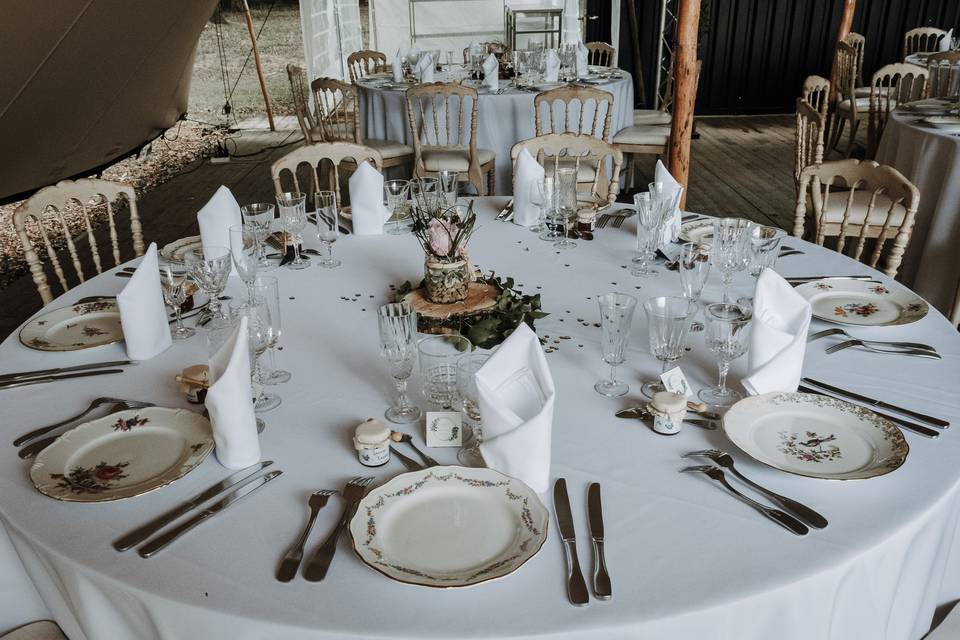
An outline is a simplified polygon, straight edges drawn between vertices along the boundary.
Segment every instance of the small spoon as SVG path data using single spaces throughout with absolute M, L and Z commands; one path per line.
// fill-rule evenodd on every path
M 438 462 L 431 457 L 426 455 L 417 447 L 412 443 L 412 436 L 398 431 L 391 431 L 391 439 L 397 442 L 403 442 L 409 445 L 415 451 L 428 467 L 436 466 L 440 466 Z

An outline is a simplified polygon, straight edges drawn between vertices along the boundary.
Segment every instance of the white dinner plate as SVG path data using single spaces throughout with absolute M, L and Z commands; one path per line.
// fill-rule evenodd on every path
M 929 308 L 924 300 L 909 290 L 899 287 L 890 288 L 882 283 L 839 279 L 823 279 L 802 284 L 795 289 L 811 303 L 813 316 L 819 319 L 840 324 L 866 326 L 887 326 L 908 324 L 918 321 L 927 315 Z
M 901 467 L 910 449 L 900 430 L 890 421 L 863 407 L 841 400 L 815 394 L 775 392 L 746 398 L 736 403 L 723 417 L 723 429 L 733 443 L 751 457 L 760 462 L 789 473 L 815 478 L 841 480 L 864 479 L 883 475 Z
M 364 563 L 391 578 L 404 583 L 444 588 L 469 586 L 508 575 L 516 570 L 539 551 L 547 537 L 548 511 L 536 494 L 525 483 L 489 469 L 442 466 L 400 475 L 372 491 L 361 501 L 349 527 L 355 551 Z
M 708 218 L 690 221 L 682 224 L 678 236 L 681 241 L 686 242 L 692 242 L 706 244 L 712 244 L 713 234 L 713 220 Z
M 209 421 L 199 414 L 181 409 L 148 407 L 140 409 L 122 411 L 80 425 L 67 432 L 39 454 L 30 471 L 31 479 L 41 493 L 59 500 L 75 502 L 106 502 L 137 496 L 173 482 L 198 466 L 212 449 L 214 444 Z
M 96 347 L 120 341 L 123 337 L 120 315 L 115 298 L 84 303 L 49 311 L 29 321 L 19 332 L 19 342 L 30 348 L 43 351 L 71 351 Z
M 198 235 L 179 239 L 165 245 L 160 251 L 160 256 L 168 261 L 180 264 L 184 264 L 184 256 L 192 250 L 202 248 L 201 237 Z
M 563 87 L 568 85 L 564 82 L 543 82 L 530 85 L 535 89 L 541 91 L 547 91 Z
M 923 123 L 930 125 L 938 129 L 953 132 L 960 131 L 960 116 L 929 116 L 922 119 Z

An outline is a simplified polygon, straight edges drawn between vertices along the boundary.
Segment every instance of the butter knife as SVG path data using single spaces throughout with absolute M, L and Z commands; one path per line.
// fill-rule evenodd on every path
M 0 389 L 5 389 L 51 382 L 68 379 L 111 374 L 123 373 L 124 369 L 97 369 L 99 370 L 77 372 L 60 375 L 51 375 L 49 376 L 9 380 L 0 382 Z
M 246 496 L 260 488 L 270 481 L 283 473 L 281 470 L 275 470 L 260 477 L 254 482 L 232 492 L 226 497 L 200 513 L 167 532 L 149 541 L 137 551 L 141 557 L 148 558 L 167 546 L 183 534 L 222 511 Z
M 916 411 L 904 408 L 879 400 L 834 386 L 809 378 L 803 378 L 802 381 L 808 384 L 811 384 L 834 393 L 868 405 L 872 407 L 898 412 L 937 427 L 942 428 L 947 428 L 951 425 L 948 421 Z
M 502 221 L 512 213 L 514 202 L 512 198 L 504 207 L 499 213 L 496 217 L 496 220 Z
M 117 540 L 112 545 L 118 551 L 124 551 L 133 547 L 145 540 L 171 522 L 217 495 L 230 488 L 238 488 L 251 481 L 256 473 L 274 463 L 269 460 L 254 464 L 234 473 L 197 494 Z
M 554 506 L 558 525 L 564 545 L 568 572 L 567 585 L 568 597 L 573 604 L 579 606 L 587 605 L 589 598 L 587 588 L 578 561 L 575 530 L 567 491 L 565 478 L 559 478 L 556 482 L 554 488 Z
M 46 369 L 12 373 L 0 374 L 0 383 L 26 378 L 42 377 L 72 372 L 99 369 L 137 364 L 137 362 L 129 360 L 122 360 L 78 365 L 67 367 Z
M 910 422 L 904 419 L 893 416 L 879 411 L 874 411 L 877 415 L 894 423 L 905 429 L 932 439 L 939 438 L 940 431 L 932 428 Z M 820 389 L 800 384 L 798 390 L 803 393 L 810 393 L 832 398 L 846 402 L 850 402 L 849 398 Z
M 611 582 L 606 566 L 604 550 L 604 530 L 601 501 L 601 488 L 599 483 L 591 483 L 588 492 L 588 510 L 591 535 L 593 543 L 594 563 L 593 585 L 595 597 L 601 600 L 606 600 L 612 598 Z

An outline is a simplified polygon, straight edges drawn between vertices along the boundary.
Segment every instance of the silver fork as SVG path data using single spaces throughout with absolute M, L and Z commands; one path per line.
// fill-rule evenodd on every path
M 612 226 L 615 228 L 621 228 L 626 216 L 620 216 L 612 216 Z
M 821 529 L 827 527 L 828 521 L 820 514 L 803 504 L 765 488 L 749 479 L 736 469 L 733 457 L 725 452 L 714 449 L 686 453 L 682 457 L 686 458 L 695 457 L 706 457 L 722 467 L 727 469 L 743 482 L 757 491 L 790 513 L 814 528 Z
M 140 408 L 153 405 L 150 403 L 107 397 L 100 397 L 93 400 L 85 410 L 76 415 L 56 423 L 39 428 L 24 434 L 13 440 L 13 444 L 16 448 L 33 439 L 44 435 L 58 428 L 76 421 L 85 416 L 99 407 L 105 404 L 132 403 L 134 408 Z
M 806 535 L 809 531 L 808 527 L 792 516 L 780 510 L 771 508 L 753 500 L 735 489 L 726 479 L 722 470 L 710 465 L 691 466 L 680 470 L 682 472 L 695 472 L 705 474 L 725 487 L 728 492 L 766 517 L 797 535 Z
M 603 214 L 597 219 L 596 228 L 606 228 L 607 224 L 609 223 L 612 216 L 609 214 Z
M 828 348 L 825 352 L 827 354 L 832 354 L 847 348 L 858 346 L 872 352 L 886 354 L 905 355 L 933 359 L 941 359 L 940 355 L 934 351 L 910 348 L 883 348 L 867 344 L 863 341 L 858 339 L 851 339 L 837 344 Z
M 63 433 L 60 433 L 36 440 L 25 446 L 17 453 L 22 460 L 36 456 L 41 451 L 50 445 L 60 437 Z M 133 409 L 144 408 L 150 406 L 155 406 L 151 403 L 147 403 L 136 401 L 119 401 L 113 407 L 107 415 L 120 411 Z
M 829 328 L 813 334 L 810 334 L 807 339 L 808 343 L 821 338 L 837 335 L 841 335 L 852 340 L 858 340 L 864 343 L 872 345 L 909 348 L 936 352 L 936 349 L 932 346 L 920 343 L 906 342 L 886 341 L 868 340 L 855 337 L 843 329 L 839 328 Z
M 318 549 L 313 558 L 304 569 L 304 576 L 307 580 L 316 582 L 324 579 L 336 550 L 337 541 L 342 531 L 347 525 L 357 505 L 362 498 L 366 487 L 373 481 L 373 477 L 354 477 L 344 486 L 343 495 L 345 505 L 339 522 Z
M 329 497 L 339 492 L 335 490 L 319 490 L 311 494 L 308 503 L 310 511 L 309 518 L 300 536 L 282 559 L 276 575 L 277 579 L 282 582 L 290 582 L 296 574 L 302 560 L 304 545 L 311 531 L 320 510 L 327 504 Z

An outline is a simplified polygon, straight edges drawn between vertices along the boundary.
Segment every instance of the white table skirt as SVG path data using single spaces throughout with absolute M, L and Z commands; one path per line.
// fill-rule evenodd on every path
M 479 96 L 477 136 L 478 147 L 494 151 L 496 155 L 495 191 L 498 196 L 512 194 L 512 168 L 510 152 L 515 143 L 535 136 L 534 107 L 535 93 L 514 89 L 511 84 L 502 94 L 483 94 Z M 374 88 L 360 84 L 361 108 L 361 121 L 365 137 L 394 140 L 413 145 L 404 91 L 391 89 Z M 632 75 L 623 71 L 624 78 L 597 87 L 615 95 L 610 128 L 610 139 L 621 129 L 633 125 L 633 88 Z M 571 122 L 576 122 L 576 107 L 571 116 Z M 562 118 L 558 105 L 555 111 Z M 465 126 L 469 132 L 469 117 Z M 592 114 L 592 106 L 587 114 Z
M 916 122 L 908 115 L 895 111 L 891 115 L 885 128 L 877 154 L 877 161 L 894 167 L 906 176 L 920 191 L 919 207 L 911 239 L 900 269 L 900 279 L 948 316 L 952 312 L 960 277 L 960 262 L 957 258 L 957 252 L 960 247 L 960 137 Z
M 389 299 L 388 285 L 421 277 L 422 259 L 413 236 L 343 237 L 335 246 L 344 268 L 279 271 L 285 330 L 279 364 L 293 373 L 292 381 L 274 389 L 284 397 L 282 406 L 264 416 L 263 455 L 286 473 L 267 487 L 149 559 L 113 551 L 110 541 L 227 474 L 212 456 L 185 478 L 152 494 L 115 503 L 84 505 L 57 502 L 37 494 L 12 446 L 0 447 L 0 518 L 42 599 L 72 640 L 112 638 L 307 639 L 380 638 L 647 638 L 740 640 L 919 639 L 928 627 L 935 607 L 960 595 L 960 553 L 953 552 L 960 505 L 960 425 L 933 441 L 906 432 L 911 450 L 904 466 L 889 475 L 862 481 L 832 482 L 786 475 L 740 455 L 722 434 L 687 426 L 679 436 L 666 438 L 612 416 L 616 409 L 638 400 L 640 383 L 660 370 L 647 348 L 645 318 L 638 312 L 623 376 L 633 387 L 627 400 L 602 399 L 591 386 L 606 370 L 599 357 L 599 329 L 576 322 L 597 320 L 596 293 L 623 290 L 641 297 L 680 292 L 677 273 L 639 281 L 627 273 L 635 221 L 607 229 L 572 251 L 558 252 L 523 228 L 490 220 L 505 198 L 484 199 L 470 255 L 483 269 L 516 277 L 526 291 L 540 291 L 548 317 L 536 323 L 540 335 L 572 337 L 547 357 L 557 386 L 551 477 L 567 477 L 585 573 L 590 571 L 585 497 L 589 481 L 603 483 L 607 555 L 614 597 L 579 609 L 567 603 L 562 545 L 552 524 L 542 551 L 512 576 L 468 589 L 437 590 L 394 583 L 360 563 L 343 540 L 325 582 L 280 584 L 273 577 L 279 558 L 304 524 L 308 494 L 365 472 L 349 443 L 353 426 L 368 416 L 380 416 L 391 400 L 392 386 L 378 355 L 375 308 Z M 829 339 L 810 344 L 804 374 L 960 422 L 960 336 L 934 310 L 916 325 L 856 330 L 860 336 L 928 341 L 944 354 L 942 362 L 853 351 L 826 356 Z M 1 391 L 5 417 L 2 438 L 6 443 L 29 427 L 64 418 L 101 392 L 187 407 L 172 378 L 183 366 L 204 360 L 203 333 L 120 375 Z M 773 489 L 807 503 L 830 519 L 830 527 L 799 539 L 764 519 L 703 477 L 678 474 L 684 452 L 713 446 L 732 451 L 745 474 Z M 3 372 L 123 358 L 122 344 L 67 355 L 28 351 L 12 335 L 0 347 Z M 788 275 L 874 272 L 832 252 L 791 238 L 807 254 L 781 260 L 777 269 Z M 695 388 L 715 381 L 715 366 L 698 333 L 681 364 Z M 117 293 L 126 281 L 106 273 L 51 304 L 56 308 L 84 295 Z M 322 511 L 307 551 L 314 550 L 340 514 L 337 501 Z M 394 461 L 375 472 L 380 482 L 404 470 Z M 704 299 L 717 300 L 720 281 L 712 275 Z M 429 451 L 442 462 L 453 462 L 455 450 Z M 744 357 L 733 366 L 732 380 L 743 374 Z M 408 429 L 422 443 L 422 427 Z

